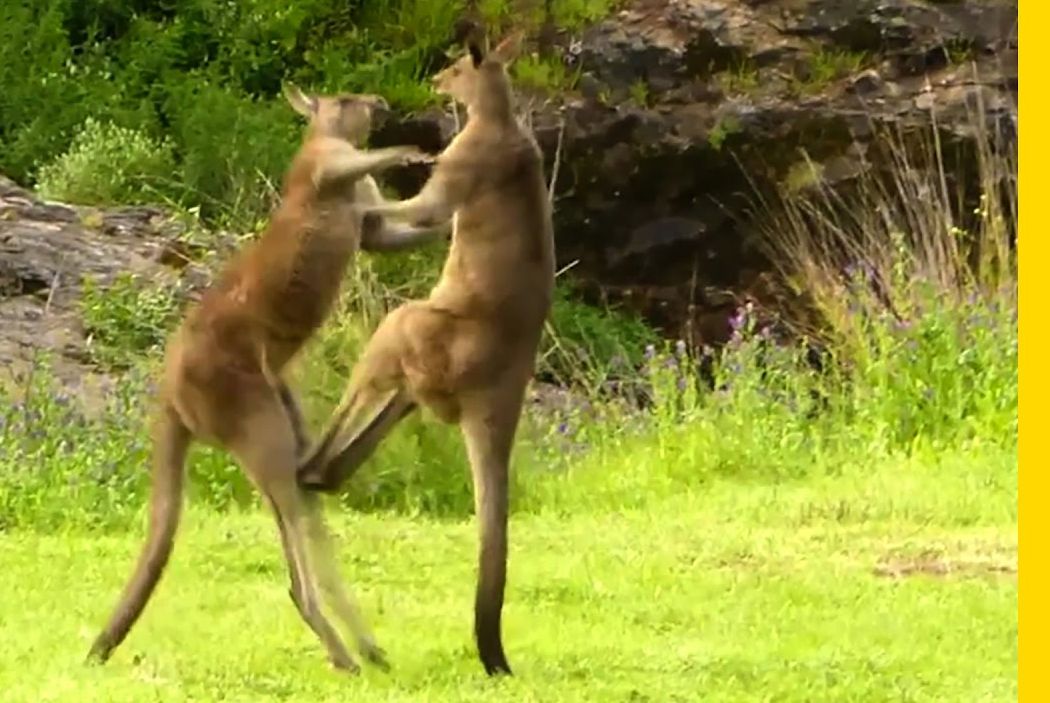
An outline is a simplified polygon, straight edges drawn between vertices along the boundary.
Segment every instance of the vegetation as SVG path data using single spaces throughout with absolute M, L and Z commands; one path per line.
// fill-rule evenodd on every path
M 452 39 L 451 28 L 467 4 L 466 0 L 385 0 L 365 3 L 318 0 L 289 4 L 279 0 L 254 0 L 232 3 L 192 0 L 177 5 L 107 0 L 47 0 L 34 3 L 6 3 L 0 11 L 0 81 L 6 87 L 0 100 L 0 171 L 23 183 L 40 183 L 49 193 L 77 202 L 135 202 L 145 197 L 199 209 L 206 221 L 243 231 L 257 230 L 271 207 L 273 189 L 299 138 L 299 120 L 279 96 L 281 80 L 291 79 L 313 90 L 352 90 L 382 93 L 394 106 L 408 110 L 423 108 L 436 100 L 427 79 L 442 62 Z M 513 25 L 538 27 L 543 20 L 541 2 L 482 0 L 477 7 L 494 32 Z M 554 6 L 556 24 L 571 29 L 606 14 L 615 0 L 559 0 Z M 559 62 L 527 59 L 518 70 L 523 79 L 545 87 L 568 86 L 575 77 Z
M 160 350 L 167 334 L 177 321 L 181 306 L 176 286 L 151 285 L 130 274 L 119 274 L 104 290 L 95 279 L 88 277 L 82 284 L 81 314 L 88 337 L 88 347 L 94 363 L 103 368 L 117 369 L 129 367 L 141 355 Z
M 708 134 L 708 142 L 711 147 L 717 151 L 721 150 L 726 140 L 732 135 L 739 132 L 742 129 L 738 119 L 735 115 L 729 114 L 721 117 L 710 130 Z
M 643 79 L 637 79 L 631 85 L 629 89 L 629 93 L 636 106 L 644 108 L 650 106 L 650 91 L 648 82 Z
M 369 670 L 356 682 L 332 674 L 289 603 L 276 533 L 257 496 L 227 454 L 197 446 L 190 459 L 188 523 L 170 571 L 124 651 L 103 669 L 74 667 L 129 568 L 142 535 L 150 449 L 144 425 L 162 342 L 184 300 L 178 288 L 125 277 L 105 288 L 88 281 L 81 308 L 96 364 L 122 372 L 103 408 L 87 408 L 60 388 L 45 359 L 0 395 L 0 643 L 4 700 L 343 700 L 347 695 L 386 700 L 693 700 L 701 690 L 705 700 L 1001 700 L 1016 697 L 1016 497 L 1017 403 L 1016 146 L 997 142 L 980 115 L 974 130 L 982 139 L 970 159 L 979 193 L 952 190 L 952 155 L 934 137 L 918 145 L 886 134 L 885 170 L 870 170 L 849 192 L 830 188 L 816 167 L 801 186 L 757 204 L 768 214 L 770 254 L 811 312 L 788 337 L 748 305 L 736 311 L 732 340 L 720 351 L 663 341 L 625 312 L 584 306 L 561 281 L 541 357 L 544 400 L 528 407 L 514 461 L 512 548 L 506 639 L 518 677 L 501 683 L 482 680 L 468 636 L 474 540 L 470 478 L 457 432 L 425 415 L 413 416 L 392 434 L 332 507 L 343 562 L 396 666 L 389 677 Z M 378 90 L 405 108 L 426 105 L 425 74 L 440 58 L 455 1 L 395 0 L 373 3 L 186 2 L 176 13 L 153 3 L 53 0 L 1 10 L 0 168 L 65 198 L 131 203 L 157 196 L 248 232 L 265 221 L 273 186 L 298 137 L 294 115 L 275 96 L 282 76 L 313 87 Z M 357 354 L 383 312 L 433 283 L 444 244 L 403 255 L 359 258 L 340 308 L 296 366 L 293 380 L 315 429 L 338 400 Z M 581 22 L 609 9 L 607 0 L 555 2 L 562 22 Z M 477 6 L 494 21 L 511 16 L 513 3 L 483 0 Z M 710 132 L 717 149 L 738 126 L 726 121 Z
M 562 59 L 555 57 L 542 57 L 534 54 L 523 56 L 516 61 L 512 68 L 512 77 L 519 88 L 549 91 L 561 91 L 573 89 L 579 77 L 579 68 L 574 69 L 566 64 Z
M 805 93 L 820 92 L 833 82 L 857 73 L 864 68 L 870 60 L 866 53 L 846 50 L 821 48 L 813 53 L 810 57 L 798 84 L 799 89 Z
M 369 669 L 356 681 L 328 671 L 314 636 L 303 626 L 286 595 L 286 577 L 272 522 L 262 513 L 217 515 L 200 507 L 189 512 L 169 570 L 135 631 L 106 668 L 79 666 L 93 633 L 133 560 L 140 532 L 105 536 L 20 530 L 0 536 L 0 609 L 4 616 L 0 685 L 10 703 L 225 700 L 540 701 L 786 701 L 1016 701 L 1017 619 L 1014 457 L 1008 452 L 924 454 L 910 461 L 875 459 L 856 463 L 837 477 L 814 475 L 793 482 L 719 481 L 673 496 L 646 499 L 632 492 L 659 485 L 664 461 L 651 451 L 638 451 L 596 468 L 611 482 L 621 481 L 631 507 L 619 507 L 613 494 L 590 500 L 587 485 L 557 484 L 564 511 L 514 516 L 504 635 L 516 677 L 499 683 L 484 680 L 469 641 L 475 532 L 471 523 L 410 516 L 345 514 L 335 519 L 345 574 L 356 590 L 394 667 L 389 676 Z
M 718 73 L 716 77 L 723 91 L 730 93 L 745 93 L 755 90 L 760 85 L 760 78 L 758 68 L 752 61 L 746 59 L 736 63 L 725 70 Z
M 73 137 L 69 149 L 51 162 L 41 167 L 38 173 L 38 190 L 44 197 L 74 203 L 105 204 L 146 202 L 151 201 L 154 190 L 170 180 L 174 167 L 173 151 L 170 142 L 154 140 L 135 130 L 97 121 L 89 116 Z

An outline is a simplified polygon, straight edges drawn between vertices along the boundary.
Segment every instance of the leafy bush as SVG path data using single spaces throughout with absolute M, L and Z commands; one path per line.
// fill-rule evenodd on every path
M 523 55 L 511 66 L 514 81 L 519 88 L 529 88 L 550 91 L 571 90 L 574 86 L 579 77 L 579 69 L 574 70 L 569 67 L 559 58 L 543 58 L 533 55 Z
M 173 80 L 164 106 L 171 123 L 170 130 L 182 153 L 180 174 L 184 185 L 186 202 L 198 203 L 205 219 L 235 230 L 256 231 L 263 227 L 275 202 L 282 175 L 300 141 L 304 123 L 284 101 L 256 101 L 234 89 L 221 87 L 205 74 Z
M 571 284 L 558 282 L 548 326 L 541 345 L 539 367 L 540 376 L 563 384 L 576 383 L 596 392 L 606 381 L 634 376 L 640 367 L 646 347 L 658 341 L 658 335 L 637 316 L 624 310 L 589 305 L 574 298 Z
M 122 273 L 104 287 L 91 277 L 84 279 L 81 302 L 81 313 L 88 340 L 88 348 L 94 363 L 110 369 L 128 368 L 143 354 L 158 350 L 176 321 L 180 309 L 181 299 L 177 287 L 144 283 L 141 279 L 129 273 Z
M 68 150 L 51 162 L 41 167 L 37 176 L 39 192 L 47 198 L 85 204 L 141 203 L 156 199 L 155 193 L 159 189 L 172 189 L 174 168 L 173 146 L 169 140 L 157 141 L 135 130 L 118 126 L 89 117 L 78 130 Z
M 300 122 L 280 97 L 280 83 L 288 78 L 313 91 L 345 90 L 381 93 L 397 108 L 415 111 L 436 101 L 428 77 L 446 62 L 454 24 L 466 8 L 465 0 L 384 0 L 377 2 L 251 0 L 233 3 L 192 0 L 174 5 L 106 0 L 45 0 L 33 3 L 5 3 L 0 11 L 0 137 L 0 171 L 31 186 L 38 173 L 56 193 L 68 191 L 77 197 L 121 198 L 124 174 L 154 176 L 151 157 L 141 171 L 120 169 L 111 177 L 90 154 L 64 167 L 71 175 L 56 176 L 56 164 L 89 118 L 104 125 L 136 131 L 135 144 L 154 144 L 166 168 L 158 170 L 163 180 L 182 179 L 181 188 L 162 187 L 160 195 L 201 211 L 207 221 L 253 231 L 270 210 L 273 193 L 299 137 Z M 526 6 L 506 0 L 484 1 L 480 8 L 496 33 L 504 30 L 497 18 L 514 18 L 514 28 L 536 29 L 543 18 L 541 2 Z M 609 0 L 574 0 L 554 4 L 557 25 L 570 28 L 599 18 L 615 4 Z M 522 70 L 544 84 L 567 82 L 564 67 L 533 65 L 527 59 Z M 144 193 L 135 185 L 126 194 L 137 201 Z M 68 185 L 91 184 L 82 193 Z

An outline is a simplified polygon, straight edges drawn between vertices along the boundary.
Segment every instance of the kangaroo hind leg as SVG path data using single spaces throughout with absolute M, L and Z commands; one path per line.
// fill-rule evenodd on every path
M 244 421 L 245 432 L 232 443 L 230 448 L 253 481 L 264 495 L 274 514 L 290 576 L 292 600 L 303 619 L 323 644 L 334 668 L 355 673 L 359 668 L 336 631 L 322 611 L 312 557 L 307 538 L 310 506 L 305 503 L 302 492 L 295 483 L 295 469 L 297 462 L 297 437 L 291 421 L 279 395 L 273 388 L 264 397 L 252 403 L 253 411 Z
M 320 494 L 304 493 L 303 497 L 307 508 L 308 531 L 311 547 L 314 551 L 317 576 L 320 588 L 329 605 L 353 636 L 359 652 L 369 662 L 384 670 L 389 670 L 385 652 L 378 644 L 351 590 L 344 587 L 338 572 L 337 561 L 330 534 L 324 521 Z
M 319 440 L 300 463 L 297 473 L 299 485 L 311 491 L 331 492 L 337 490 L 370 456 L 389 432 L 415 409 L 416 403 L 405 388 L 401 360 L 406 345 L 401 325 L 410 308 L 403 306 L 387 315 L 373 334 L 354 369 L 343 397 Z

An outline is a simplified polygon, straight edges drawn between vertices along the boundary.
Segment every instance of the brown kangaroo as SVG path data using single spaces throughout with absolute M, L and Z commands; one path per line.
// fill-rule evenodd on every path
M 475 605 L 475 641 L 487 674 L 511 673 L 502 645 L 501 617 L 506 579 L 509 461 L 526 388 L 534 370 L 537 348 L 552 299 L 555 271 L 552 219 L 544 181 L 542 155 L 532 135 L 519 124 L 514 114 L 512 89 L 505 68 L 520 51 L 521 33 L 508 37 L 487 56 L 471 41 L 468 53 L 433 78 L 438 91 L 466 104 L 468 117 L 464 128 L 440 155 L 430 179 L 414 198 L 369 208 L 364 218 L 395 216 L 419 226 L 454 221 L 451 247 L 440 279 L 427 300 L 410 301 L 389 313 L 376 329 L 354 369 L 345 395 L 325 432 L 299 467 L 299 485 L 318 491 L 334 491 L 362 464 L 391 429 L 421 404 L 443 421 L 460 425 L 473 475 L 480 534 L 479 572 Z
M 285 175 L 281 203 L 261 237 L 237 254 L 169 338 L 153 426 L 153 465 L 148 534 L 134 571 L 108 621 L 92 645 L 88 660 L 105 661 L 124 639 L 146 605 L 170 557 L 181 512 L 185 457 L 194 439 L 229 450 L 267 501 L 275 516 L 291 582 L 290 595 L 301 616 L 325 646 L 334 667 L 352 672 L 359 668 L 319 606 L 317 586 L 352 633 L 363 657 L 385 667 L 385 656 L 375 642 L 352 597 L 339 582 L 318 498 L 297 487 L 295 474 L 298 458 L 309 444 L 298 405 L 281 376 L 283 369 L 325 320 L 337 298 L 345 271 L 359 247 L 374 251 L 404 248 L 427 240 L 441 232 L 408 226 L 362 227 L 359 204 L 383 202 L 371 174 L 394 166 L 430 159 L 414 147 L 402 146 L 363 152 L 356 145 L 368 136 L 375 112 L 386 110 L 385 100 L 371 95 L 308 96 L 288 85 L 284 95 L 296 110 L 310 119 L 303 142 Z

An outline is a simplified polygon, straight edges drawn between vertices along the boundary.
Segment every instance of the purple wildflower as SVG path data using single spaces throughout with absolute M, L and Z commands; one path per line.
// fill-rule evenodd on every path
M 745 319 L 743 309 L 738 309 L 737 313 L 729 319 L 729 323 L 732 330 L 735 332 L 739 331 L 743 326 Z

